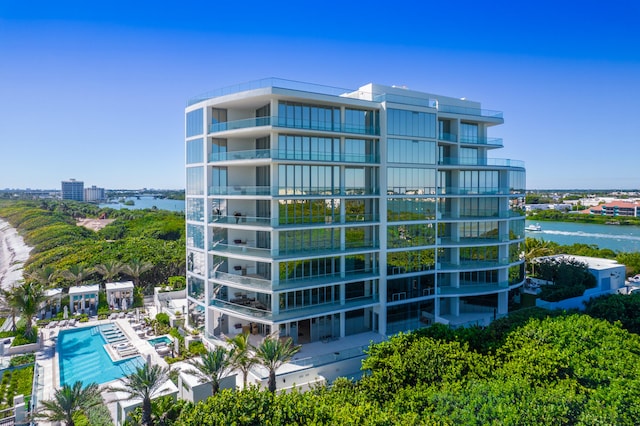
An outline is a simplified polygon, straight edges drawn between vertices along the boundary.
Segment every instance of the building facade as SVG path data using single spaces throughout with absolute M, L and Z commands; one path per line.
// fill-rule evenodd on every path
M 488 322 L 508 311 L 509 292 L 523 284 L 523 268 L 525 168 L 522 162 L 488 157 L 489 151 L 503 147 L 501 139 L 487 137 L 489 128 L 503 123 L 502 113 L 482 109 L 480 103 L 396 88 L 370 84 L 353 91 L 275 79 L 267 79 L 211 93 L 190 101 L 185 111 L 187 267 L 189 323 L 218 338 L 244 332 L 265 335 L 276 331 L 300 344 L 344 337 L 370 331 L 384 336 L 438 322 L 460 325 Z
M 94 184 L 90 187 L 84 189 L 84 201 L 91 202 L 95 202 L 102 201 L 106 199 L 105 193 L 105 189 L 97 187 Z
M 61 196 L 63 200 L 67 200 L 84 201 L 84 182 L 75 180 L 76 179 L 69 179 L 71 180 L 61 182 Z

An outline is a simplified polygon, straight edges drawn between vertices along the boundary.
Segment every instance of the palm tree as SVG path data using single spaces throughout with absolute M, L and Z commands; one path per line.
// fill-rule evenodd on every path
M 134 259 L 124 266 L 124 272 L 133 279 L 134 285 L 135 287 L 139 287 L 141 275 L 146 272 L 153 268 L 153 263 L 143 261 L 139 259 Z
M 169 369 L 158 365 L 151 366 L 148 361 L 142 367 L 138 367 L 135 372 L 120 379 L 122 386 L 109 387 L 108 390 L 114 392 L 122 392 L 129 395 L 125 400 L 142 399 L 142 424 L 146 426 L 153 426 L 152 409 L 151 399 L 155 396 L 162 386 L 167 382 Z
M 73 414 L 77 412 L 82 412 L 92 407 L 103 403 L 99 388 L 97 384 L 93 383 L 84 388 L 81 381 L 76 381 L 71 387 L 67 384 L 55 391 L 53 400 L 42 401 L 41 404 L 44 408 L 43 412 L 36 413 L 35 417 L 42 418 L 50 422 L 56 422 L 63 421 L 68 426 L 74 426 Z
M 233 338 L 227 338 L 227 342 L 232 345 L 230 352 L 230 359 L 231 365 L 241 371 L 243 375 L 243 389 L 247 388 L 247 381 L 248 375 L 251 369 L 257 362 L 256 358 L 251 355 L 250 351 L 251 347 L 248 339 L 250 334 L 246 333 L 236 334 Z
M 33 333 L 32 323 L 34 315 L 36 315 L 41 305 L 46 299 L 44 288 L 39 283 L 20 281 L 17 286 L 12 287 L 10 290 L 3 290 L 2 292 L 6 299 L 7 303 L 17 311 L 21 313 L 26 322 L 25 329 L 25 337 L 31 338 Z
M 62 272 L 61 275 L 66 279 L 73 282 L 75 286 L 79 286 L 84 280 L 90 276 L 95 272 L 93 269 L 80 264 L 74 264 L 69 267 L 69 269 Z
M 211 382 L 212 392 L 212 396 L 218 392 L 221 381 L 228 371 L 231 364 L 230 355 L 226 348 L 217 345 L 213 351 L 208 350 L 202 354 L 200 360 L 190 359 L 186 362 L 196 368 L 187 370 L 184 372 L 198 377 L 200 383 L 204 383 Z
M 269 371 L 268 388 L 270 392 L 275 392 L 276 388 L 276 372 L 282 365 L 290 360 L 301 348 L 300 346 L 294 346 L 291 337 L 284 340 L 280 340 L 277 332 L 265 338 L 261 344 L 256 348 L 256 360 Z
M 27 279 L 38 282 L 46 288 L 50 287 L 58 276 L 59 275 L 54 267 L 47 265 L 36 269 L 29 272 L 25 274 Z
M 121 262 L 114 260 L 104 262 L 106 263 L 96 265 L 94 270 L 100 274 L 105 282 L 113 282 L 124 270 L 124 266 Z
M 525 238 L 525 261 L 527 266 L 527 270 L 532 276 L 534 273 L 534 262 L 531 262 L 536 258 L 544 256 L 548 256 L 554 254 L 554 248 L 552 244 L 548 241 L 535 239 L 536 238 Z

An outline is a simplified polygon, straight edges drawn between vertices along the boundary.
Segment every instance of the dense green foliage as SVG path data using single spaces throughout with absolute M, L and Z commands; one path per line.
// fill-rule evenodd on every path
M 595 277 L 589 271 L 588 265 L 572 258 L 543 258 L 535 262 L 535 276 L 541 279 L 552 283 L 541 287 L 540 298 L 545 301 L 554 302 L 574 297 L 582 296 L 586 289 L 595 287 L 597 283 Z
M 270 393 L 253 388 L 235 392 L 226 390 L 182 413 L 175 423 L 180 425 L 335 424 L 369 425 L 466 424 L 544 425 L 549 424 L 583 425 L 594 424 L 634 425 L 640 423 L 640 408 L 635 403 L 640 395 L 640 338 L 616 325 L 584 315 L 565 315 L 543 318 L 543 310 L 533 309 L 512 318 L 497 321 L 491 327 L 459 330 L 438 326 L 408 334 L 400 334 L 383 343 L 372 345 L 362 367 L 369 373 L 355 384 L 341 378 L 330 388 L 322 387 L 307 393 Z
M 23 395 L 27 401 L 30 399 L 32 391 L 33 373 L 34 368 L 32 364 L 28 366 L 11 370 L 5 370 L 0 381 L 0 409 L 5 409 L 9 407 L 13 407 L 14 397 L 17 395 Z
M 39 269 L 52 266 L 59 273 L 51 285 L 68 285 L 69 281 L 61 273 L 74 267 L 83 266 L 92 274 L 84 279 L 100 277 L 93 267 L 117 263 L 128 265 L 138 262 L 143 265 L 150 264 L 150 269 L 144 269 L 139 278 L 141 286 L 146 287 L 167 283 L 169 277 L 185 275 L 185 223 L 183 214 L 159 210 L 126 210 L 102 209 L 92 204 L 63 201 L 29 201 L 12 202 L 2 201 L 0 205 L 0 217 L 4 218 L 19 231 L 25 241 L 33 250 L 25 268 L 27 275 Z M 76 225 L 76 219 L 106 217 L 115 221 L 97 232 Z
M 593 298 L 585 303 L 585 313 L 593 317 L 604 319 L 612 323 L 619 321 L 622 327 L 632 333 L 640 334 L 640 293 L 635 293 L 631 295 L 623 295 L 619 294 L 602 296 L 597 298 Z

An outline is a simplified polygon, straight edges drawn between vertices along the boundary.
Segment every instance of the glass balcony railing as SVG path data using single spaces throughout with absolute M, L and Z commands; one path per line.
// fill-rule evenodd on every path
M 442 188 L 438 188 L 439 195 L 499 195 L 510 194 L 510 188 L 486 187 L 467 188 L 453 187 L 446 187 L 444 192 Z
M 347 196 L 370 195 L 378 195 L 379 193 L 377 189 L 373 188 L 347 188 L 325 187 L 307 187 L 303 188 L 293 187 L 280 187 L 276 189 L 277 191 L 277 196 L 330 196 L 343 195 Z
M 232 216 L 212 214 L 209 223 L 214 224 L 237 224 L 255 226 L 267 227 L 320 226 L 333 225 L 357 222 L 358 223 L 375 223 L 379 222 L 379 216 L 376 214 L 349 214 L 345 215 L 345 220 L 341 220 L 340 216 L 310 216 L 291 218 L 282 218 L 254 217 L 241 215 L 239 216 L 232 215 Z
M 228 216 L 226 215 L 217 215 L 213 214 L 211 217 L 210 223 L 221 224 L 237 224 L 257 226 L 273 226 L 275 219 L 267 217 L 254 217 L 242 215 L 237 216 L 235 215 Z
M 379 157 L 376 155 L 348 153 L 341 153 L 314 152 L 308 151 L 297 152 L 278 150 L 261 149 L 255 150 L 232 151 L 215 153 L 209 154 L 209 162 L 234 161 L 262 159 L 284 160 L 307 161 L 332 162 L 372 163 L 379 163 Z
M 438 138 L 439 140 L 453 142 L 457 142 L 457 135 L 449 133 L 444 132 L 440 132 L 442 133 L 439 133 Z
M 496 158 L 468 158 L 446 157 L 439 160 L 438 165 L 472 166 L 483 166 L 506 167 L 519 167 L 524 168 L 524 162 L 519 160 L 504 159 Z
M 443 271 L 464 270 L 483 269 L 487 269 L 503 267 L 510 265 L 509 258 L 504 258 L 506 259 L 491 261 L 461 261 L 457 263 L 449 262 L 439 262 L 439 270 Z
M 271 249 L 251 247 L 246 244 L 238 243 L 240 244 L 227 244 L 219 242 L 212 242 L 209 246 L 209 250 L 214 251 L 228 253 L 237 253 L 249 255 L 254 256 L 270 258 L 274 255 Z
M 503 118 L 503 113 L 499 111 L 468 107 L 458 106 L 439 104 L 437 109 L 441 112 L 469 115 L 493 118 Z
M 279 321 L 290 320 L 302 316 L 318 315 L 327 312 L 342 310 L 352 309 L 377 303 L 379 302 L 379 298 L 377 294 L 368 296 L 360 297 L 345 300 L 344 302 L 336 301 L 320 304 L 292 308 L 280 311 L 280 313 L 273 316 L 274 321 Z
M 509 242 L 509 234 L 498 236 L 490 238 L 461 238 L 443 237 L 439 237 L 438 244 L 443 246 L 452 245 L 456 246 L 461 245 L 472 245 L 497 244 Z
M 458 287 L 446 286 L 439 286 L 437 290 L 439 295 L 459 295 L 479 293 L 489 293 L 508 289 L 508 285 L 505 281 L 504 285 L 496 283 L 494 284 L 487 283 L 485 284 L 467 284 L 469 285 L 462 284 Z
M 216 271 L 213 276 L 214 279 L 227 284 L 236 284 L 257 289 L 258 290 L 271 290 L 272 285 L 270 280 L 265 278 L 261 278 L 256 276 L 234 274 L 223 272 Z
M 486 145 L 501 147 L 503 146 L 503 138 L 496 138 L 474 137 L 470 137 L 460 136 L 460 143 L 463 144 Z
M 270 320 L 272 318 L 272 314 L 269 310 L 257 308 L 257 307 L 242 305 L 221 300 L 217 299 L 211 299 L 210 302 L 210 306 L 215 306 L 215 307 L 226 311 L 232 314 L 241 314 L 252 317 L 257 318 Z
M 358 270 L 356 271 L 350 271 L 343 274 L 339 273 L 330 274 L 319 276 L 314 276 L 290 278 L 280 279 L 277 289 L 282 290 L 302 288 L 317 285 L 341 282 L 364 280 L 374 279 L 379 276 L 378 270 Z
M 346 123 L 334 123 L 329 121 L 299 120 L 290 119 L 286 117 L 271 116 L 269 117 L 256 117 L 224 122 L 212 123 L 209 127 L 209 133 L 215 133 L 233 130 L 266 126 L 294 129 L 300 129 L 327 132 L 335 132 L 355 134 L 374 135 L 380 135 L 379 129 L 374 126 L 348 124 Z
M 514 217 L 523 217 L 526 212 L 519 210 L 510 210 L 498 212 L 498 211 L 490 209 L 485 210 L 481 209 L 470 211 L 462 211 L 456 214 L 449 211 L 443 212 L 440 217 L 441 220 L 463 220 L 467 221 L 469 220 L 491 218 L 502 219 L 506 219 Z
M 271 186 L 255 186 L 236 185 L 232 186 L 209 186 L 209 195 L 271 195 Z

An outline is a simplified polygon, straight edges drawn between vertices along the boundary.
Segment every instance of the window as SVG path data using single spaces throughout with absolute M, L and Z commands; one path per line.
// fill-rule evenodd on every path
M 388 162 L 401 163 L 428 164 L 435 164 L 436 158 L 436 146 L 435 142 L 427 141 L 400 139 L 388 139 L 387 144 L 387 158 Z
M 203 139 L 200 138 L 192 140 L 186 142 L 186 160 L 187 164 L 200 163 L 204 162 L 204 158 Z
M 186 137 L 189 137 L 203 134 L 204 129 L 203 110 L 202 108 L 195 110 L 190 112 L 186 114 Z
M 436 114 L 406 110 L 388 109 L 388 133 L 392 135 L 435 138 L 436 134 Z

